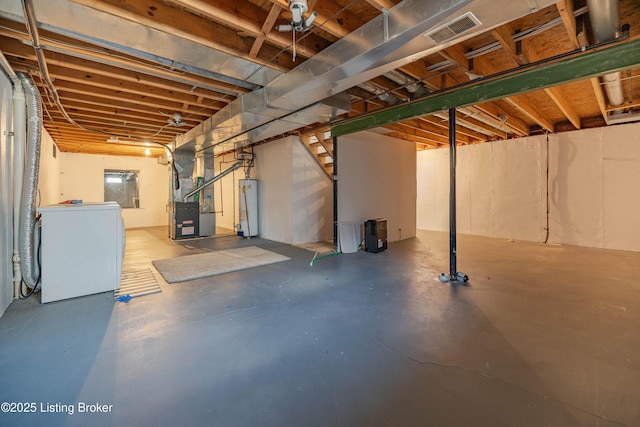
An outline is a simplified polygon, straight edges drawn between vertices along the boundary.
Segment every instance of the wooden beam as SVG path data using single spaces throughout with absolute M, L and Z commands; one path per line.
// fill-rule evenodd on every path
M 448 137 L 439 135 L 437 133 L 419 129 L 410 126 L 403 123 L 396 123 L 383 126 L 384 128 L 395 132 L 405 134 L 417 138 L 431 141 L 438 144 L 448 144 Z
M 213 22 L 207 17 L 198 16 L 187 11 L 171 7 L 158 0 L 132 1 L 123 2 L 118 0 L 73 0 L 74 2 L 130 21 L 160 31 L 172 34 L 195 43 L 241 58 L 286 71 L 292 69 L 295 65 L 288 54 L 282 55 L 281 48 L 286 46 L 265 45 L 256 59 L 249 56 L 250 47 L 246 42 L 246 38 L 238 36 L 237 30 L 224 25 Z M 307 49 L 302 49 L 300 55 L 309 57 L 310 53 Z M 278 61 L 273 61 L 273 57 L 278 57 Z
M 517 48 L 516 43 L 513 38 L 513 32 L 510 24 L 505 24 L 492 30 L 491 33 L 495 39 L 499 42 L 503 49 L 506 54 L 518 65 L 523 65 L 527 62 L 518 52 Z
M 474 139 L 478 141 L 485 141 L 488 139 L 486 135 L 480 133 L 469 129 L 463 126 L 456 124 L 456 133 L 468 137 L 470 142 Z M 448 130 L 449 126 L 448 121 L 434 116 L 424 116 L 420 118 L 419 117 L 418 121 L 423 121 L 439 128 Z
M 562 93 L 559 87 L 553 87 L 551 88 L 546 88 L 545 91 L 567 118 L 573 125 L 577 129 L 581 129 L 581 122 L 580 118 L 572 106 L 566 98 Z
M 515 95 L 510 97 L 505 98 L 505 101 L 520 111 L 543 128 L 549 132 L 554 132 L 554 124 L 542 115 L 534 105 L 529 102 L 525 96 L 519 95 Z
M 511 129 L 516 134 L 520 136 L 529 136 L 529 130 L 526 124 L 521 120 L 509 115 L 503 110 L 493 103 L 485 103 L 483 104 L 477 104 L 473 107 L 469 108 L 474 108 L 484 113 L 486 118 L 493 121 L 498 128 L 505 127 Z
M 62 62 L 75 57 L 75 63 L 81 64 L 90 61 L 111 66 L 123 72 L 139 73 L 166 79 L 172 81 L 187 81 L 192 85 L 197 85 L 203 88 L 220 89 L 226 92 L 245 93 L 250 91 L 243 87 L 222 81 L 209 79 L 199 75 L 170 70 L 159 64 L 146 63 L 121 55 L 114 56 L 105 50 L 59 42 L 49 38 L 46 43 L 45 50 L 54 54 L 46 54 L 47 58 L 58 57 Z M 29 38 L 20 32 L 9 29 L 0 25 L 0 36 L 4 36 L 8 39 L 0 38 L 0 46 L 4 52 L 5 48 L 11 52 L 16 52 L 17 57 L 23 55 L 26 48 L 33 52 L 33 47 L 24 45 L 23 51 L 16 47 L 15 41 L 8 49 L 6 44 L 10 38 L 22 43 L 29 43 Z
M 561 0 L 555 4 L 563 22 L 564 27 L 566 31 L 570 41 L 574 48 L 579 48 L 580 46 L 577 38 L 576 31 L 576 21 L 574 13 L 573 0 Z
M 250 50 L 249 55 L 250 57 L 255 58 L 260 50 L 266 38 L 266 34 L 272 31 L 276 21 L 282 12 L 282 8 L 276 4 L 272 4 L 270 11 L 261 28 L 261 34 L 257 36 Z
M 436 148 L 441 146 L 445 146 L 446 144 L 427 138 L 417 136 L 408 134 L 403 132 L 390 132 L 385 134 L 385 136 L 392 138 L 398 139 L 411 142 L 425 146 L 431 148 Z
M 597 104 L 606 123 L 609 124 L 608 119 L 606 98 L 605 97 L 604 91 L 600 83 L 599 77 L 594 77 L 590 79 L 593 89 Z
M 378 10 L 380 10 L 384 9 L 389 10 L 393 7 L 395 6 L 394 3 L 389 0 L 366 0 L 369 4 Z
M 465 47 L 461 44 L 457 44 L 452 46 L 438 52 L 442 57 L 452 62 L 464 70 L 469 72 L 469 62 L 465 55 L 467 51 Z

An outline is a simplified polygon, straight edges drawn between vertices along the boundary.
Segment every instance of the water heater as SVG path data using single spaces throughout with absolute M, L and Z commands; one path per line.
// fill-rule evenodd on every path
M 239 236 L 248 237 L 256 236 L 259 234 L 258 225 L 258 200 L 257 193 L 258 181 L 254 179 L 242 179 L 238 181 L 239 183 L 239 222 L 237 231 Z

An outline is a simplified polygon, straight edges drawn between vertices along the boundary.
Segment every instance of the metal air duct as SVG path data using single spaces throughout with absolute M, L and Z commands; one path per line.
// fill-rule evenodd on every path
M 589 15 L 594 37 L 596 43 L 604 42 L 612 39 L 618 36 L 620 19 L 619 12 L 619 0 L 587 0 Z M 624 102 L 624 96 L 620 72 L 605 74 L 602 78 L 609 103 L 613 106 L 621 106 Z
M 346 90 L 466 39 L 555 3 L 551 0 L 529 0 L 525 1 L 499 0 L 404 0 L 385 13 L 378 16 L 295 68 L 267 83 L 265 87 L 246 94 L 237 99 L 197 127 L 177 138 L 177 146 L 195 142 L 200 135 L 205 136 L 202 146 L 206 148 L 237 138 L 253 141 L 262 140 L 259 131 L 255 139 L 247 137 L 246 133 L 263 126 L 269 127 L 287 116 L 303 111 L 311 105 L 319 103 Z M 434 42 L 433 31 L 451 26 L 467 16 L 473 11 L 472 26 L 465 26 L 441 42 Z M 321 121 L 315 118 L 311 123 Z
M 375 85 L 368 82 L 364 82 L 360 84 L 359 83 L 358 87 L 364 90 L 377 96 L 380 100 L 391 103 L 397 103 L 399 100 L 395 95 Z
M 407 89 L 411 93 L 421 96 L 427 94 L 427 91 L 424 85 L 420 82 L 413 79 L 401 72 L 396 70 L 392 70 L 384 75 L 391 80 Z
M 23 73 L 18 73 L 21 82 L 26 95 L 27 115 L 27 145 L 25 154 L 26 162 L 21 204 L 20 223 L 19 229 L 20 239 L 19 250 L 21 262 L 22 279 L 29 288 L 36 289 L 37 281 L 34 277 L 34 257 L 33 234 L 35 223 L 35 210 L 38 181 L 41 139 L 42 113 L 41 101 L 39 91 L 29 76 Z

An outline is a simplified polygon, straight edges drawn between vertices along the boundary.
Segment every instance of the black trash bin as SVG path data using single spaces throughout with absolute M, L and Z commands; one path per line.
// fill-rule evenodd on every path
M 383 251 L 387 249 L 387 220 L 382 218 L 378 218 L 365 221 L 365 251 L 375 253 Z

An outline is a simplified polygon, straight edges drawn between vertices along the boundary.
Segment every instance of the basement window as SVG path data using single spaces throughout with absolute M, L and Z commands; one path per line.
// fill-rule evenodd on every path
M 117 202 L 123 208 L 139 208 L 139 170 L 122 170 L 104 169 L 104 202 L 112 201 Z

